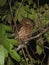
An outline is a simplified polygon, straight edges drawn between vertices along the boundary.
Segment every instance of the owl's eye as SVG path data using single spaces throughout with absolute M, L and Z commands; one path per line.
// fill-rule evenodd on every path
M 27 25 L 31 25 L 31 23 L 30 22 L 26 22 Z

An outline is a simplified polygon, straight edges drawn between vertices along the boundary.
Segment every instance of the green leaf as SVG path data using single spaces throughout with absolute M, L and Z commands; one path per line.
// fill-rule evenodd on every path
M 1 24 L 0 25 L 0 44 L 4 46 L 3 47 L 7 50 L 10 55 L 11 53 L 12 58 L 13 58 L 17 61 L 19 62 L 20 61 L 20 57 L 18 53 L 14 50 L 12 50 L 14 44 L 16 44 L 16 41 L 18 43 L 16 40 L 12 39 L 11 40 L 7 38 L 6 34 L 6 30 L 9 28 L 10 31 L 10 28 L 8 26 Z
M 2 46 L 0 44 L 0 65 L 4 65 L 4 61 L 5 57 L 4 54 L 4 50 Z
M 18 56 L 18 52 L 17 54 L 15 50 L 10 50 L 10 54 L 12 58 L 19 62 L 21 59 L 19 55 Z
M 18 18 L 19 23 L 22 19 L 21 11 L 20 13 L 19 11 Z
M 11 57 L 8 57 L 7 65 L 14 65 L 13 61 L 9 58 Z
M 8 57 L 8 53 L 7 49 L 3 47 L 4 51 L 4 53 L 5 57 Z
M 45 4 L 44 7 L 45 9 L 49 9 L 49 8 L 48 4 Z
M 27 13 L 28 14 L 32 14 L 32 12 L 30 10 L 28 5 L 27 5 L 23 7 L 24 9 Z
M 9 12 L 6 16 L 6 21 L 8 21 L 8 23 L 11 23 L 11 14 Z
M 0 0 L 0 6 L 4 6 L 6 2 L 6 0 Z
M 24 9 L 24 8 L 23 4 L 20 9 L 18 8 L 15 13 L 14 19 L 16 22 L 17 18 L 19 22 L 21 21 L 23 17 L 27 17 L 27 13 Z M 18 14 L 18 15 L 17 16 L 17 14 Z
M 45 20 L 49 20 L 49 10 L 47 11 L 42 15 L 45 17 Z
M 41 16 L 42 24 L 44 26 L 48 24 L 49 22 L 49 10 L 46 10 L 48 11 L 44 11 L 46 12 Z
M 45 35 L 48 42 L 49 42 L 49 30 Z
M 33 4 L 33 0 L 28 0 L 28 4 L 30 5 Z
M 2 44 L 4 47 L 12 57 L 14 59 L 19 62 L 20 61 L 20 57 L 16 51 L 11 49 L 13 48 L 13 44 L 10 42 L 8 41 L 10 40 L 6 39 L 3 35 L 2 41 L 3 39 Z M 13 43 L 14 43 L 14 42 L 13 41 Z M 15 43 L 16 43 L 16 42 L 15 41 Z M 11 51 L 12 51 L 12 52 L 11 53 Z
M 25 65 L 26 61 L 25 63 L 25 59 L 22 59 L 21 64 L 24 65 Z
M 44 6 L 43 8 L 41 5 L 40 9 L 40 13 L 45 12 Z
M 39 54 L 40 56 L 43 51 L 43 49 L 38 45 L 36 45 L 36 49 L 38 54 Z
M 6 17 L 6 15 L 4 15 L 1 20 L 2 22 Z
M 3 36 L 2 41 L 3 39 L 2 44 L 4 47 L 12 57 L 13 58 L 17 61 L 19 62 L 20 61 L 20 57 L 18 53 L 14 50 L 12 50 L 14 42 L 13 40 L 13 42 L 9 41 L 5 36 L 4 38 Z M 15 41 L 15 43 L 16 43 L 16 42 Z M 11 51 L 12 51 L 12 52 L 11 53 Z
M 15 5 L 17 8 L 20 6 L 20 2 L 17 2 L 16 0 Z
M 33 5 L 33 8 L 37 8 L 37 6 L 35 2 Z
M 41 36 L 37 41 L 36 44 L 37 42 L 36 49 L 38 54 L 41 55 L 43 51 L 44 47 L 44 42 Z
M 38 63 L 38 65 L 41 63 L 40 59 L 37 59 L 35 63 Z
M 30 9 L 30 12 L 33 14 L 29 14 L 28 12 L 28 17 L 34 20 L 34 22 L 37 17 L 37 14 L 34 9 Z

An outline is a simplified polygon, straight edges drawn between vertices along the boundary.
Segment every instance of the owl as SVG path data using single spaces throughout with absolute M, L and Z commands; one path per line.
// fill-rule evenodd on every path
M 21 22 L 21 27 L 18 25 L 17 29 L 18 29 L 18 36 L 16 35 L 16 37 L 15 38 L 18 37 L 18 39 L 20 39 L 21 41 L 24 41 L 26 40 L 32 36 L 32 33 L 34 28 L 34 21 L 28 18 L 23 18 Z M 18 28 L 19 28 L 19 29 Z

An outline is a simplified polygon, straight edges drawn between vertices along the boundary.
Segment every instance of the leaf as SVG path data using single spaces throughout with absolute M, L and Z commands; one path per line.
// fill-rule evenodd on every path
M 9 58 L 11 57 L 8 57 L 7 65 L 14 65 L 13 61 Z
M 44 46 L 44 42 L 41 36 L 37 41 L 36 44 L 37 42 L 36 49 L 38 54 L 41 55 L 43 51 Z
M 41 16 L 42 24 L 44 26 L 48 24 L 49 22 L 49 9 L 48 11 L 44 11 L 46 12 Z
M 8 53 L 7 49 L 3 47 L 4 51 L 4 53 L 5 57 L 8 57 Z
M 30 5 L 33 4 L 33 0 L 28 0 L 28 4 Z
M 27 13 L 28 14 L 32 14 L 32 12 L 30 10 L 28 5 L 27 5 L 23 7 L 24 9 Z
M 27 17 L 27 13 L 24 9 L 24 8 L 23 4 L 20 9 L 18 8 L 15 13 L 14 19 L 16 22 L 17 18 L 20 23 L 23 17 Z M 18 15 L 17 16 L 17 14 L 18 14 Z
M 49 9 L 49 8 L 48 4 L 45 4 L 44 7 L 45 9 Z
M 17 2 L 16 0 L 15 5 L 17 8 L 20 6 L 20 2 Z
M 11 23 L 11 16 L 9 12 L 6 16 L 6 21 L 8 21 L 8 23 Z
M 33 9 L 34 7 L 36 10 L 37 6 L 35 2 L 33 5 Z
M 48 42 L 49 42 L 49 30 L 45 35 Z
M 38 65 L 41 63 L 40 59 L 37 59 L 35 63 L 38 63 Z
M 16 12 L 15 12 L 14 19 L 15 21 L 17 21 L 17 18 L 19 22 L 21 21 L 22 17 L 20 12 L 20 9 L 16 9 Z M 18 10 L 19 10 L 19 13 L 18 13 Z M 18 15 L 17 14 L 18 14 Z
M 44 6 L 43 8 L 41 5 L 40 9 L 40 13 L 45 12 Z
M 6 15 L 4 15 L 1 20 L 2 22 L 6 17 Z
M 45 20 L 49 20 L 49 10 L 47 11 L 42 15 L 45 17 Z
M 10 42 L 8 41 L 10 40 L 6 39 L 3 35 L 2 41 L 3 39 L 2 44 L 4 47 L 12 57 L 14 59 L 19 62 L 20 61 L 20 57 L 18 53 L 14 50 L 12 50 L 13 46 L 14 45 Z M 16 43 L 16 42 L 15 41 L 15 43 Z M 11 51 L 12 51 L 12 52 L 11 53 Z
M 10 54 L 12 58 L 19 62 L 20 62 L 21 59 L 19 55 L 18 56 L 18 52 L 17 54 L 15 50 L 10 50 Z
M 39 54 L 40 56 L 43 51 L 43 49 L 38 45 L 36 45 L 36 49 L 38 54 Z
M 22 19 L 21 11 L 20 13 L 19 11 L 18 18 L 19 23 Z
M 4 54 L 4 50 L 2 46 L 0 44 L 0 65 L 4 65 L 4 61 L 5 57 Z
M 18 43 L 17 41 L 13 39 L 13 40 L 8 39 L 6 35 L 6 29 L 10 28 L 9 27 L 5 25 L 0 24 L 0 44 L 7 50 L 10 55 L 11 53 L 12 58 L 13 58 L 17 61 L 19 62 L 20 61 L 20 57 L 18 53 L 14 50 L 12 50 L 14 42 L 16 45 L 16 41 Z
M 25 62 L 25 59 L 22 59 L 21 64 L 23 65 L 27 64 Z
M 0 0 L 0 6 L 4 6 L 6 4 L 6 0 Z
M 34 9 L 30 9 L 30 12 L 33 14 L 29 14 L 28 12 L 28 17 L 34 20 L 34 22 L 37 17 L 37 14 Z

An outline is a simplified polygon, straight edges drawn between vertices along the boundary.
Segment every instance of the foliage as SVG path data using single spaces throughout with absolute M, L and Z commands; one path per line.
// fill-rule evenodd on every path
M 15 44 L 15 46 L 16 46 L 20 45 L 19 44 L 18 40 L 12 39 L 10 38 L 12 34 L 10 33 L 11 31 L 13 34 L 13 30 L 11 24 L 11 17 L 9 3 L 11 1 L 7 2 L 7 0 L 0 0 L 0 65 L 4 65 L 4 62 L 7 57 L 8 57 L 7 65 L 9 65 L 13 64 L 14 65 L 14 64 L 10 58 L 9 59 L 8 52 L 12 58 L 17 61 L 21 63 L 19 64 L 25 65 L 25 61 L 23 57 L 21 56 L 22 54 L 22 52 L 18 54 L 14 48 L 13 50 Z M 21 19 L 22 21 L 23 17 L 27 17 L 34 20 L 35 26 L 35 31 L 37 31 L 39 24 L 38 23 L 40 20 L 38 22 L 38 14 L 40 11 L 41 20 L 42 25 L 43 27 L 49 23 L 49 8 L 48 4 L 44 4 L 44 6 L 40 6 L 39 11 L 38 13 L 38 8 L 36 2 L 34 2 L 31 0 L 23 0 L 23 2 L 18 1 L 20 2 L 12 0 L 13 5 L 11 6 L 13 7 L 11 7 L 14 19 L 14 21 L 18 21 L 17 20 L 21 23 Z M 46 41 L 41 38 L 42 36 L 41 37 L 36 39 L 36 51 L 38 55 L 42 55 L 42 54 L 44 51 L 44 41 Z M 44 34 L 43 35 L 46 39 L 46 40 L 49 44 L 49 31 Z M 38 65 L 41 63 L 40 60 L 41 59 L 37 60 L 36 59 L 35 64 L 37 62 Z
M 7 25 L 0 24 L 0 32 L 1 30 L 0 35 L 0 44 L 6 49 L 7 53 L 9 53 L 15 60 L 20 61 L 20 57 L 16 52 L 15 50 L 12 50 L 14 44 L 17 45 L 18 43 L 16 40 L 12 39 L 11 40 L 7 38 L 7 34 L 6 33 L 7 27 L 9 31 L 12 31 L 10 26 L 5 26 Z M 4 50 L 3 49 L 3 51 L 4 51 Z
M 6 2 L 6 0 L 0 0 L 0 6 L 4 6 Z

